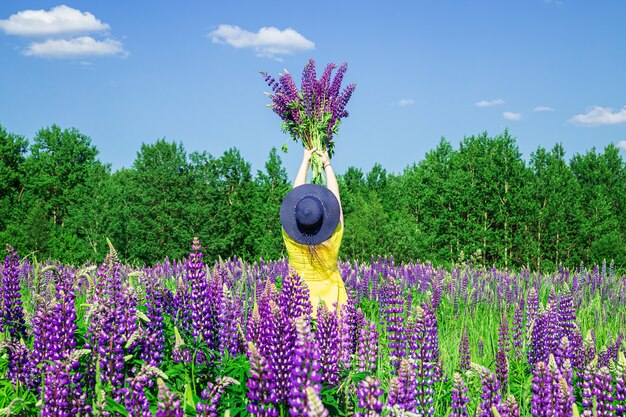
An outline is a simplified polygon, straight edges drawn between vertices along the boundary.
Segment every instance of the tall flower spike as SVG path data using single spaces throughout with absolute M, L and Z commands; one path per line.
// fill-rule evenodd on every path
M 184 412 L 182 408 L 181 402 L 177 395 L 171 392 L 165 383 L 161 378 L 157 378 L 157 383 L 159 391 L 157 406 L 156 417 L 184 417 Z
M 541 361 L 536 364 L 534 369 L 533 376 L 531 411 L 532 415 L 536 417 L 548 417 L 553 416 L 555 412 L 553 403 L 552 390 L 552 376 L 545 362 Z
M 496 407 L 497 410 L 500 406 L 501 395 L 499 394 L 500 389 L 500 385 L 498 380 L 494 374 L 488 369 L 482 366 L 472 363 L 471 365 L 472 369 L 478 373 L 482 381 L 482 392 L 481 399 L 483 400 L 480 405 L 481 412 L 476 414 L 476 417 L 492 417 L 492 407 Z
M 304 414 L 308 417 L 326 417 L 329 415 L 328 411 L 324 406 L 317 392 L 313 387 L 309 386 L 306 389 L 306 397 L 307 401 L 306 414 Z
M 8 331 L 11 337 L 19 339 L 25 335 L 25 325 L 22 306 L 20 286 L 20 276 L 19 257 L 16 251 L 7 243 L 6 248 L 8 254 L 5 258 L 0 290 L 1 303 L 2 311 L 0 311 L 0 331 Z
M 338 362 L 340 350 L 339 327 L 337 313 L 335 309 L 331 312 L 323 303 L 318 307 L 317 320 L 317 328 L 315 333 L 316 339 L 319 345 L 320 357 L 320 370 L 322 382 L 330 386 L 335 386 L 339 380 L 339 371 Z
M 263 358 L 254 344 L 250 342 L 248 345 L 248 356 L 250 363 L 250 377 L 247 382 L 249 403 L 246 408 L 249 413 L 256 416 L 271 417 L 278 417 L 278 412 L 274 405 L 277 403 L 277 397 L 274 388 L 275 383 L 273 374 L 264 357 Z
M 451 404 L 452 412 L 450 413 L 450 417 L 468 417 L 467 405 L 470 401 L 470 399 L 467 395 L 468 390 L 463 379 L 459 373 L 455 373 L 453 378 L 453 382 L 451 400 Z
M 319 355 L 319 346 L 313 337 L 308 320 L 303 316 L 296 319 L 297 338 L 296 347 L 292 359 L 291 374 L 290 378 L 291 388 L 289 395 L 289 411 L 292 416 L 305 416 L 307 403 L 306 390 L 309 386 L 317 392 L 321 390 L 320 380 L 321 382 Z
M 356 393 L 359 400 L 358 407 L 362 410 L 356 413 L 355 412 L 355 417 L 378 417 L 382 411 L 383 405 L 381 398 L 384 392 L 380 387 L 381 383 L 377 380 L 368 375 L 365 380 L 361 381 L 358 386 Z

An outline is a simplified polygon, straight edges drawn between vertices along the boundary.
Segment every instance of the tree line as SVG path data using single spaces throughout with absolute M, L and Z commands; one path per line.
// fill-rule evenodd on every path
M 513 137 L 506 131 L 492 138 L 485 133 L 463 138 L 457 150 L 445 138 L 420 161 L 393 175 L 376 163 L 368 173 L 354 166 L 338 176 L 345 218 L 345 231 L 340 257 L 367 260 L 373 256 L 392 255 L 398 262 L 418 259 L 442 265 L 467 261 L 489 266 L 550 270 L 559 265 L 570 267 L 613 260 L 618 267 L 626 267 L 626 164 L 613 144 L 599 152 L 594 149 L 566 160 L 564 146 L 557 144 L 549 150 L 540 146 L 525 162 Z M 264 169 L 252 174 L 251 166 L 234 147 L 217 157 L 205 152 L 186 153 L 183 144 L 163 139 L 142 145 L 131 167 L 112 172 L 110 165 L 100 161 L 90 138 L 75 129 L 63 129 L 56 125 L 40 130 L 30 143 L 24 137 L 8 132 L 0 125 L 0 242 L 12 244 L 23 255 L 76 263 L 101 260 L 107 251 L 106 238 L 111 240 L 124 261 L 151 263 L 168 257 L 179 259 L 187 255 L 193 235 L 200 237 L 207 260 L 236 256 L 247 260 L 276 259 L 285 256 L 278 213 L 281 201 L 292 185 L 276 149 L 270 150 Z

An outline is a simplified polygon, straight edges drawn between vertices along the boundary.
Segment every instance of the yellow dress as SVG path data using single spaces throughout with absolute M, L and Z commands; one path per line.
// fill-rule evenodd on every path
M 347 301 L 347 295 L 344 284 L 339 272 L 337 261 L 344 230 L 340 222 L 335 230 L 328 240 L 314 246 L 310 249 L 307 244 L 300 244 L 287 235 L 283 228 L 282 233 L 289 259 L 289 264 L 303 279 L 309 288 L 311 303 L 313 307 L 313 315 L 316 316 L 318 304 L 323 301 L 329 309 L 333 310 L 333 304 L 337 302 L 337 310 Z

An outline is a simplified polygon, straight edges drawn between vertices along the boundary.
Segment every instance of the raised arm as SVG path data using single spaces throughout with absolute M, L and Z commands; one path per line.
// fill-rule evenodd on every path
M 295 188 L 301 185 L 305 184 L 310 160 L 313 150 L 309 150 L 305 149 L 304 151 L 303 158 L 301 165 L 294 181 L 293 188 Z
M 343 214 L 339 190 L 338 183 L 327 152 L 318 152 L 322 160 L 324 170 L 326 177 L 327 188 L 334 194 L 339 202 L 340 208 L 340 222 L 343 228 L 344 223 Z

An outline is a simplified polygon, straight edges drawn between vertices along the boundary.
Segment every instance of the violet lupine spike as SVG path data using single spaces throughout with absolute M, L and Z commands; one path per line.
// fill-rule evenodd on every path
M 204 264 L 202 260 L 203 255 L 201 251 L 201 246 L 197 237 L 193 238 L 192 250 L 186 263 L 186 277 L 190 287 L 190 299 L 189 301 L 191 312 L 192 333 L 195 340 L 205 342 L 209 348 L 213 348 L 213 324 L 211 320 L 213 313 L 210 305 L 211 299 L 209 292 L 209 283 L 205 276 L 204 268 Z
M 565 292 L 560 298 L 558 308 L 558 312 L 560 332 L 561 337 L 566 336 L 568 340 L 572 340 L 575 329 L 576 316 L 574 307 L 573 306 L 573 297 L 568 287 L 566 286 Z
M 0 313 L 0 332 L 8 331 L 11 337 L 18 339 L 25 336 L 25 323 L 24 321 L 20 287 L 20 277 L 19 256 L 12 246 L 7 244 L 6 247 L 8 254 L 5 258 L 0 290 L 0 305 L 3 309 Z
M 163 332 L 163 317 L 162 312 L 165 308 L 164 293 L 163 289 L 159 287 L 155 279 L 151 277 L 146 285 L 146 298 L 145 305 L 147 318 L 150 320 L 146 325 L 146 337 L 141 343 L 140 359 L 142 359 L 151 366 L 158 367 L 162 363 L 165 340 Z
M 356 369 L 360 372 L 368 372 L 373 374 L 376 370 L 376 366 L 378 357 L 378 332 L 376 328 L 376 323 L 370 320 L 366 325 L 361 327 L 357 344 Z
M 479 405 L 481 412 L 476 415 L 476 417 L 493 417 L 492 407 L 499 408 L 501 399 L 500 390 L 500 384 L 495 374 L 488 369 L 478 364 L 472 363 L 471 365 L 472 369 L 476 371 L 481 378 L 482 384 L 482 393 L 481 397 L 482 401 Z
M 621 417 L 626 416 L 626 358 L 623 352 L 619 350 L 616 368 L 615 387 L 615 393 L 614 397 L 615 411 L 617 417 Z
M 502 397 L 506 397 L 508 390 L 508 364 L 507 357 L 505 351 L 501 348 L 499 348 L 496 357 L 496 375 L 499 382 L 501 391 Z
M 274 375 L 266 361 L 259 352 L 254 343 L 249 342 L 248 347 L 248 356 L 250 363 L 250 377 L 247 383 L 248 392 L 247 396 L 249 403 L 246 408 L 249 413 L 256 416 L 265 417 L 277 417 L 279 413 L 275 406 L 278 401 L 274 388 L 275 384 Z
M 282 292 L 280 294 L 278 304 L 282 312 L 285 316 L 295 318 L 304 315 L 308 317 L 312 314 L 312 306 L 310 300 L 310 292 L 304 281 L 298 274 L 294 273 L 288 275 L 283 282 Z
M 535 365 L 533 372 L 532 394 L 531 407 L 531 414 L 535 417 L 548 417 L 553 416 L 555 411 L 554 407 L 552 394 L 553 390 L 552 381 L 553 379 L 549 369 L 545 362 L 541 361 Z
M 613 416 L 613 401 L 614 399 L 613 394 L 612 377 L 607 367 L 605 365 L 595 372 L 594 379 L 594 386 L 593 393 L 596 398 L 596 412 L 597 417 L 606 417 Z
M 553 389 L 555 408 L 555 415 L 565 417 L 572 417 L 573 413 L 573 405 L 575 404 L 575 400 L 572 388 L 562 376 L 559 376 L 556 382 L 557 386 L 556 388 L 556 392 L 554 392 L 554 387 Z
M 409 358 L 411 363 L 415 364 L 415 368 L 417 383 L 417 408 L 419 413 L 430 416 L 434 414 L 433 397 L 434 393 L 433 386 L 436 378 L 437 356 L 437 335 L 433 328 L 436 328 L 436 318 L 429 303 L 426 303 L 423 308 L 419 306 L 414 306 L 414 312 L 410 317 L 408 329 L 409 337 Z
M 304 315 L 295 320 L 297 335 L 297 339 L 293 356 L 292 361 L 290 380 L 291 388 L 289 394 L 289 411 L 292 416 L 306 416 L 306 410 L 307 400 L 305 392 L 308 387 L 314 388 L 315 392 L 319 393 L 321 389 L 321 381 L 319 355 L 319 346 L 312 334 L 309 322 Z
M 217 309 L 219 348 L 220 353 L 223 357 L 227 351 L 230 356 L 236 356 L 239 352 L 239 335 L 238 330 L 241 326 L 241 313 L 240 308 L 241 304 L 237 301 L 230 290 L 224 282 L 222 295 Z
M 144 364 L 139 372 L 134 377 L 125 379 L 128 387 L 121 388 L 117 395 L 124 399 L 125 407 L 129 414 L 130 415 L 140 417 L 152 417 L 152 414 L 150 410 L 150 404 L 144 390 L 152 384 L 151 378 L 156 374 L 156 368 Z
M 24 343 L 23 338 L 18 341 L 12 340 L 5 342 L 5 348 L 7 355 L 8 366 L 7 367 L 6 376 L 16 388 L 26 387 L 34 390 L 39 386 L 40 380 L 34 377 L 35 373 L 35 367 L 31 357 L 31 352 Z
M 159 392 L 156 412 L 155 417 L 184 417 L 184 411 L 178 395 L 172 393 L 165 383 L 161 378 L 157 378 L 157 383 Z
M 409 360 L 403 359 L 398 370 L 397 383 L 393 392 L 390 390 L 387 402 L 388 407 L 396 407 L 404 411 L 413 412 L 416 410 L 417 402 L 417 384 L 415 372 Z
M 339 320 L 340 336 L 340 354 L 339 361 L 345 368 L 349 368 L 353 356 L 356 352 L 360 329 L 357 327 L 356 318 L 356 312 L 357 312 L 354 301 L 354 298 L 349 296 L 347 301 L 341 308 L 341 315 Z
M 324 406 L 319 396 L 318 392 L 312 386 L 307 386 L 305 391 L 306 393 L 306 402 L 307 400 L 305 416 L 310 417 L 328 417 L 329 415 L 328 410 Z
M 581 375 L 579 373 L 579 380 L 578 384 L 580 389 L 581 395 L 581 403 L 583 411 L 583 415 L 590 415 L 593 407 L 593 398 L 595 387 L 594 377 L 595 371 L 597 365 L 597 361 L 595 359 L 587 364 Z
M 503 350 L 506 355 L 508 355 L 510 348 L 510 341 L 508 321 L 507 316 L 503 315 L 500 327 L 499 326 L 498 341 L 498 348 Z
M 64 416 L 78 416 L 91 414 L 91 407 L 88 403 L 80 378 L 77 371 L 79 364 L 76 359 L 70 357 L 60 362 L 54 362 L 48 365 L 44 378 L 43 387 L 43 406 L 41 410 L 41 417 Z
M 292 358 L 296 347 L 297 333 L 295 324 L 292 318 L 284 316 L 274 301 L 271 298 L 267 307 L 263 302 L 259 306 L 259 310 L 260 318 L 263 324 L 257 347 L 262 356 L 267 360 L 275 378 L 275 390 L 280 402 L 284 402 L 288 401 L 290 393 L 290 377 L 292 370 Z
M 470 353 L 469 340 L 467 329 L 465 329 L 462 334 L 461 339 L 459 345 L 459 369 L 462 371 L 466 371 L 470 369 L 471 357 Z
M 217 379 L 215 383 L 208 382 L 206 389 L 202 390 L 201 395 L 202 401 L 196 404 L 196 415 L 199 417 L 218 417 L 218 408 L 219 402 L 224 391 L 229 385 L 238 385 L 240 382 L 230 377 L 224 376 Z
M 520 411 L 519 406 L 514 395 L 513 396 L 512 394 L 507 397 L 506 404 L 509 413 L 509 417 L 520 417 Z
M 539 310 L 539 301 L 537 289 L 535 287 L 531 287 L 528 294 L 527 305 L 527 322 L 530 326 L 533 323 Z
M 386 292 L 386 296 L 383 302 L 383 317 L 385 318 L 389 352 L 389 359 L 393 369 L 397 369 L 402 359 L 406 354 L 406 339 L 404 323 L 404 299 L 402 296 L 402 288 L 396 279 L 391 278 L 385 288 Z
M 385 392 L 380 388 L 381 382 L 368 375 L 365 380 L 360 382 L 356 391 L 358 399 L 358 407 L 360 411 L 355 413 L 355 417 L 378 417 L 382 411 L 383 405 L 381 398 Z
M 449 417 L 468 417 L 467 406 L 471 400 L 467 395 L 468 390 L 463 379 L 459 373 L 455 373 L 453 379 L 453 383 L 451 397 L 451 406 L 452 410 Z
M 319 353 L 321 381 L 331 387 L 337 385 L 339 378 L 339 371 L 338 362 L 340 351 L 339 324 L 336 310 L 329 311 L 325 304 L 321 303 L 317 311 L 317 328 L 315 332 L 315 337 L 319 346 Z

